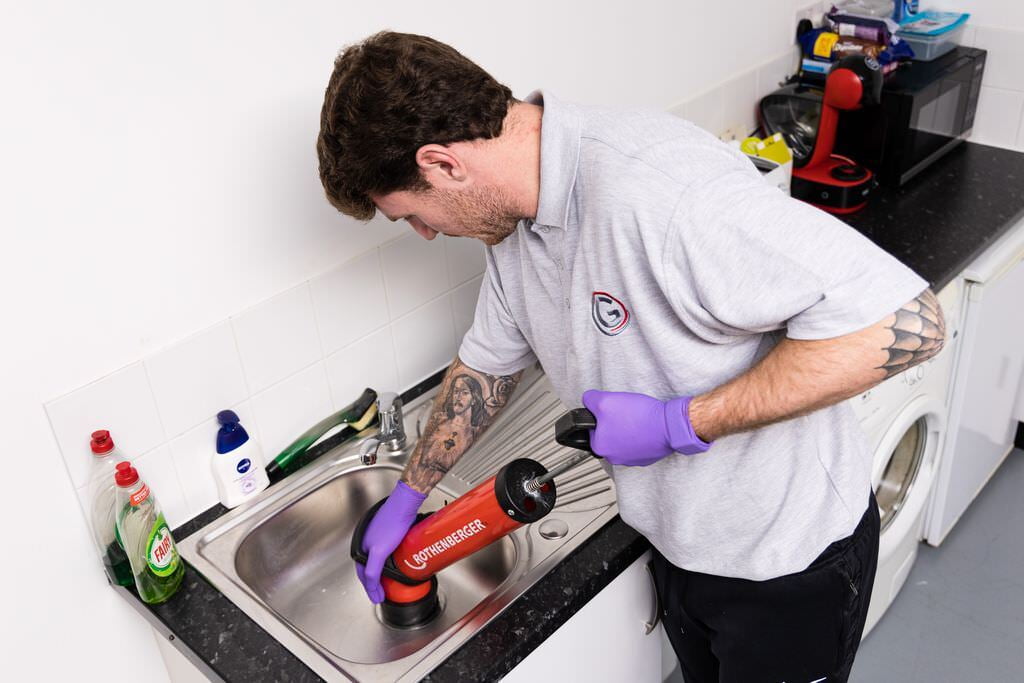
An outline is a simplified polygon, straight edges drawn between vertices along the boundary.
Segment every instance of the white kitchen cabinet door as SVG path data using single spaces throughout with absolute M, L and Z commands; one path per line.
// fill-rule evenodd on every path
M 170 683 L 209 683 L 210 679 L 205 675 L 164 637 L 158 632 L 154 630 L 154 635 L 169 676 Z
M 927 540 L 935 546 L 942 541 L 1012 449 L 1018 418 L 1017 404 L 1024 371 L 1024 315 L 1020 312 L 1024 295 L 1024 224 L 1020 224 L 967 270 L 966 309 L 961 352 L 956 370 L 954 396 L 949 423 L 950 427 L 927 531 Z
M 662 661 L 660 627 L 647 633 L 647 624 L 656 619 L 658 605 L 652 578 L 647 567 L 651 552 L 646 552 L 531 653 L 503 679 L 507 683 L 536 683 L 540 681 L 586 681 L 590 683 L 661 683 Z

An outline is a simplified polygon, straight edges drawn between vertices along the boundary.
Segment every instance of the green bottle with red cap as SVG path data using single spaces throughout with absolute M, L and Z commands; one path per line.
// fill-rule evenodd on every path
M 167 600 L 180 588 L 185 572 L 184 563 L 179 554 L 163 514 L 154 496 L 147 485 L 139 477 L 137 470 L 128 462 L 119 462 L 116 468 L 115 480 L 117 485 L 118 516 L 117 521 L 118 532 L 131 566 L 139 596 L 145 603 L 156 604 Z

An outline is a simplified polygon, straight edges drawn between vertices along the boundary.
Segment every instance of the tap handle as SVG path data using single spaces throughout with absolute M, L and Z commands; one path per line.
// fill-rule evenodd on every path
M 378 409 L 381 414 L 392 410 L 393 404 L 397 401 L 398 406 L 401 407 L 401 398 L 394 392 L 380 392 L 378 399 Z
M 381 392 L 378 399 L 378 407 L 380 423 L 380 433 L 382 441 L 393 441 L 392 448 L 400 448 L 405 443 L 405 435 L 402 411 L 402 399 L 395 392 Z

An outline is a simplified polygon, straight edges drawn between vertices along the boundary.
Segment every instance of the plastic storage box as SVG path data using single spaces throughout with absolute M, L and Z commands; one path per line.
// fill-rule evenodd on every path
M 966 23 L 944 33 L 936 35 L 928 35 L 909 33 L 898 31 L 896 35 L 907 43 L 914 51 L 914 59 L 918 61 L 931 61 L 947 53 L 959 44 L 966 28 Z

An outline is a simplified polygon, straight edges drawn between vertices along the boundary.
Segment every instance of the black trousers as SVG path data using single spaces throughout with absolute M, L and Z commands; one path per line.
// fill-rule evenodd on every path
M 655 551 L 653 566 L 663 613 L 664 626 L 678 658 L 686 683 L 831 683 L 847 681 L 863 630 L 877 565 L 879 534 L 879 515 L 873 494 L 867 510 L 852 535 L 829 545 L 805 571 L 764 581 L 754 581 L 703 574 L 677 568 Z

